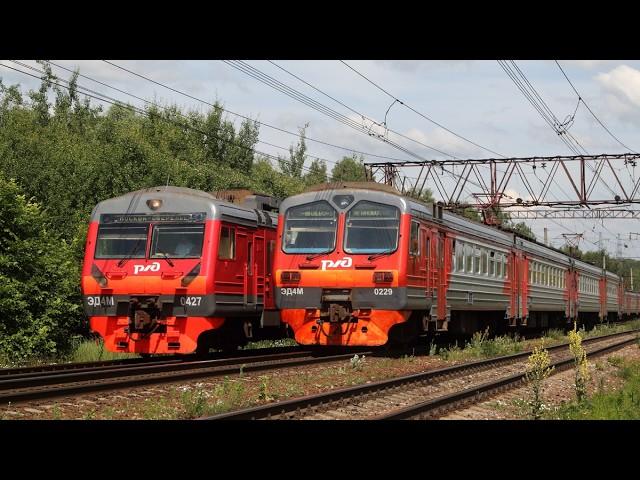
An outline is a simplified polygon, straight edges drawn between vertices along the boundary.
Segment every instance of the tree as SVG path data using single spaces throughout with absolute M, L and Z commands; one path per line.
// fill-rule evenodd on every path
M 536 240 L 536 236 L 530 228 L 525 222 L 520 222 L 516 224 L 509 222 L 508 226 L 512 230 L 523 236 L 532 240 Z
M 289 149 L 289 159 L 278 156 L 278 161 L 280 169 L 284 174 L 298 179 L 302 178 L 302 173 L 306 157 L 305 153 L 307 149 L 305 141 L 306 129 L 309 124 L 307 123 L 303 128 L 299 129 L 300 137 L 298 144 L 294 147 L 292 144 Z
M 364 157 L 356 154 L 350 157 L 346 156 L 344 157 L 333 167 L 331 174 L 331 179 L 333 182 L 342 181 L 348 181 L 353 182 L 366 181 L 364 166 Z
M 0 355 L 11 361 L 21 360 L 36 356 L 52 356 L 69 348 L 72 334 L 79 331 L 81 315 L 78 295 L 79 273 L 69 245 L 47 229 L 45 220 L 38 205 L 27 200 L 14 181 L 8 181 L 0 174 L 0 319 Z
M 304 177 L 304 182 L 306 186 L 308 186 L 325 183 L 328 181 L 327 168 L 326 163 L 323 161 L 318 159 L 314 159 L 310 166 L 309 171 Z
M 435 203 L 435 199 L 434 199 L 432 190 L 427 188 L 422 191 L 420 195 L 416 197 L 419 200 L 425 203 Z

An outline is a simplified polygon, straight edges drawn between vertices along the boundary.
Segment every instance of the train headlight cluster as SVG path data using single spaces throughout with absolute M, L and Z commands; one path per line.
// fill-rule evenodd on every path
M 300 281 L 301 277 L 301 276 L 300 272 L 294 271 L 283 271 L 280 278 L 282 282 L 291 283 L 296 283 Z
M 373 273 L 373 282 L 376 283 L 389 283 L 393 281 L 393 272 L 382 271 L 378 271 Z

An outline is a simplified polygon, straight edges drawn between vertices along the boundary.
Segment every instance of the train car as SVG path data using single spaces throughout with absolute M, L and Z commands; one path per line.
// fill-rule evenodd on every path
M 569 257 L 562 252 L 519 236 L 442 210 L 438 205 L 425 204 L 402 195 L 394 189 L 374 183 L 343 183 L 318 186 L 283 201 L 280 213 L 274 271 L 276 306 L 281 309 L 281 320 L 291 327 L 298 343 L 310 345 L 382 345 L 391 341 L 406 342 L 422 332 L 452 332 L 470 334 L 488 326 L 498 333 L 517 327 L 536 328 L 562 327 L 573 321 L 588 323 L 621 316 L 620 304 L 628 314 L 637 313 L 636 294 L 626 296 L 624 302 L 616 302 L 615 297 L 622 289 L 619 277 L 605 270 Z
M 85 312 L 89 318 L 91 330 L 103 337 L 107 351 L 143 353 L 141 354 L 208 352 L 210 348 L 231 348 L 243 344 L 267 327 L 278 327 L 280 323 L 274 302 L 271 270 L 276 234 L 278 201 L 270 197 L 241 192 L 225 192 L 226 200 L 212 194 L 187 188 L 165 186 L 145 189 L 100 202 L 93 210 L 88 230 L 82 276 L 82 290 Z

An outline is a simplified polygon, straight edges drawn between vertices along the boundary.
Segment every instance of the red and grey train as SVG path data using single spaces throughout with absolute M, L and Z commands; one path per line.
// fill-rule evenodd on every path
M 297 343 L 309 345 L 376 346 L 395 340 L 404 342 L 423 332 L 453 331 L 468 334 L 491 325 L 496 332 L 507 331 L 509 327 L 547 327 L 564 325 L 568 322 L 591 322 L 634 315 L 640 313 L 640 294 L 626 291 L 620 278 L 611 272 L 572 258 L 559 251 L 510 233 L 443 211 L 440 206 L 420 203 L 383 185 L 345 183 L 322 186 L 288 198 L 280 206 L 277 246 L 274 263 L 275 298 L 282 320 L 292 328 Z
M 278 202 L 270 197 L 235 191 L 216 196 L 197 190 L 169 186 L 144 189 L 101 202 L 93 210 L 87 238 L 82 275 L 82 289 L 85 311 L 90 320 L 90 329 L 103 337 L 106 349 L 117 352 L 162 353 L 188 353 L 243 344 L 257 332 L 265 332 L 281 325 L 274 303 L 272 279 L 272 261 L 276 235 Z

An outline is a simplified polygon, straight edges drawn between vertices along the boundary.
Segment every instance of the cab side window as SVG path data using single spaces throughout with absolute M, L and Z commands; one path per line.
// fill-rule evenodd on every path
M 413 220 L 411 224 L 410 241 L 410 255 L 418 257 L 420 252 L 419 235 L 419 223 Z
M 222 260 L 231 260 L 235 259 L 235 229 L 231 227 L 223 226 L 221 228 L 219 247 L 218 252 L 218 258 Z

